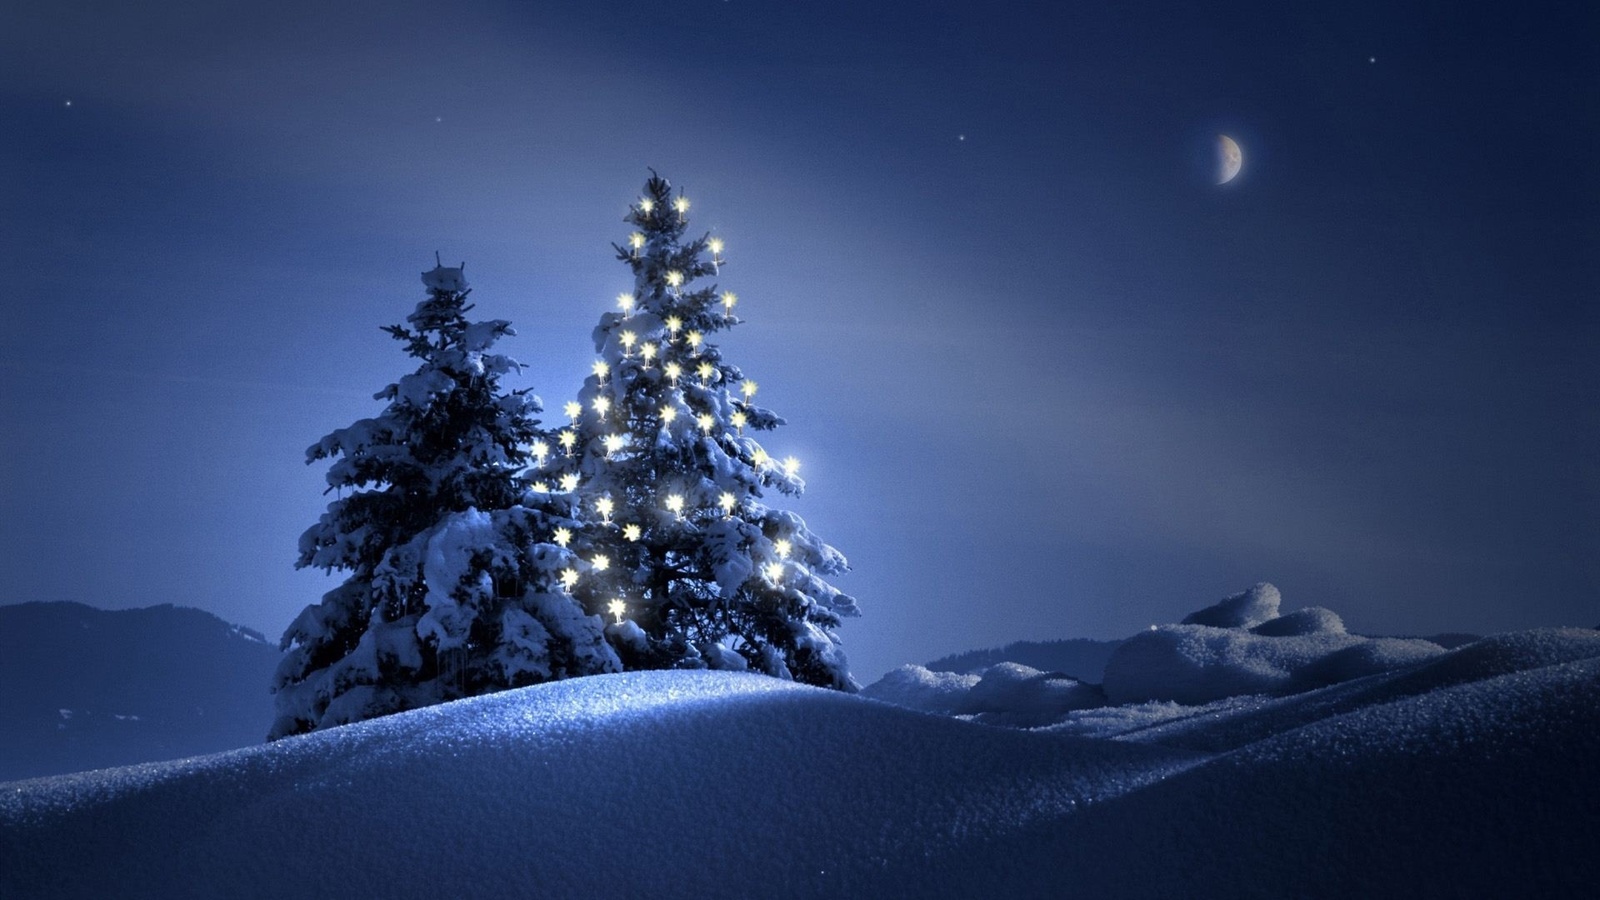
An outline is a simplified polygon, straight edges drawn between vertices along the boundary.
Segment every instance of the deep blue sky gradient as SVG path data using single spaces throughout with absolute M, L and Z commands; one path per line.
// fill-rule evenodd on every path
M 796 506 L 856 567 L 839 582 L 866 611 L 843 632 L 859 675 L 1014 638 L 1124 635 L 1265 579 L 1279 584 L 1290 606 L 1328 605 L 1367 632 L 1487 631 L 1600 621 L 1600 325 L 1593 305 L 1600 287 L 1600 14 L 1592 5 L 1352 4 L 915 4 L 685 2 L 669 4 L 351 3 L 289 3 L 6 4 L 0 48 L 0 261 L 7 273 L 0 344 L 0 602 L 71 599 L 114 608 L 175 601 L 275 634 L 333 581 L 291 568 L 297 536 L 323 509 L 321 468 L 302 465 L 306 445 L 379 407 L 371 398 L 407 361 L 377 326 L 404 318 L 435 250 L 466 265 L 481 315 L 513 319 L 522 334 L 507 345 L 556 419 L 593 358 L 589 331 L 628 277 L 609 250 L 650 165 L 687 190 L 695 224 L 724 236 L 744 324 L 723 345 L 789 423 L 766 441 L 776 455 L 800 455 L 811 490 Z M 1212 140 L 1221 131 L 1244 145 L 1245 172 L 1225 189 L 1210 185 Z

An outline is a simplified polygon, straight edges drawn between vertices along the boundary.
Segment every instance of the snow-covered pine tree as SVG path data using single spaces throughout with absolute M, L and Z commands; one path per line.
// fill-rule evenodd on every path
M 307 451 L 307 463 L 332 458 L 326 482 L 340 495 L 301 538 L 297 566 L 349 571 L 349 578 L 295 618 L 281 641 L 286 654 L 273 680 L 278 712 L 270 739 L 468 696 L 562 677 L 620 670 L 621 663 L 604 638 L 602 618 L 585 614 L 564 589 L 559 574 L 575 564 L 574 554 L 562 546 L 575 526 L 571 496 L 529 493 L 521 474 L 531 459 L 548 452 L 547 434 L 538 427 L 539 400 L 527 390 L 503 391 L 499 379 L 520 366 L 490 349 L 501 336 L 515 334 L 506 320 L 469 321 L 463 268 L 438 266 L 422 275 L 428 293 L 403 325 L 385 327 L 421 365 L 374 396 L 389 403 L 381 414 L 330 433 Z
M 756 387 L 705 338 L 736 324 L 734 294 L 697 281 L 716 275 L 722 263 L 722 240 L 707 236 L 686 240 L 688 201 L 654 172 L 626 219 L 636 229 L 616 252 L 634 273 L 634 291 L 618 296 L 618 310 L 604 314 L 593 335 L 599 357 L 576 402 L 566 405 L 572 425 L 558 434 L 558 450 L 541 469 L 547 487 L 576 498 L 584 525 L 571 544 L 584 562 L 567 577 L 584 609 L 614 616 L 606 630 L 627 668 L 702 667 L 760 671 L 774 676 L 846 690 L 856 689 L 835 632 L 843 617 L 858 615 L 856 603 L 823 579 L 847 569 L 845 557 L 814 535 L 798 515 L 761 504 L 766 488 L 793 495 L 803 490 L 796 459 L 774 460 L 751 434 L 784 424 L 782 419 L 753 403 Z

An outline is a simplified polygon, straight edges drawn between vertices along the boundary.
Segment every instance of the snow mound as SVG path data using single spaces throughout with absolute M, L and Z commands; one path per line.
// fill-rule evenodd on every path
M 1294 637 L 1262 637 L 1238 630 L 1195 625 L 1167 625 L 1137 635 L 1125 642 L 1107 663 L 1105 687 L 1108 698 L 1116 704 L 1164 701 L 1198 705 L 1236 695 L 1283 693 L 1293 688 L 1295 673 L 1360 640 L 1354 636 L 1326 634 Z
M 862 696 L 910 709 L 931 713 L 954 714 L 961 708 L 970 689 L 980 681 L 981 676 L 974 674 L 959 674 L 951 672 L 935 672 L 918 665 L 905 665 L 889 672 L 880 679 L 862 690 Z
M 1264 583 L 1187 616 L 1180 625 L 1156 626 L 1123 642 L 1106 662 L 1104 692 L 1114 705 L 1163 701 L 1199 706 L 1232 697 L 1255 694 L 1275 695 L 1295 693 L 1410 666 L 1444 653 L 1444 648 L 1421 639 L 1370 638 L 1348 634 L 1341 618 L 1331 610 L 1314 606 L 1279 616 L 1281 596 L 1273 585 Z
M 1276 637 L 1237 630 L 1194 625 L 1168 625 L 1134 636 L 1121 646 L 1107 665 L 1104 689 L 1110 702 L 1119 704 L 1166 700 L 1196 706 L 1239 695 L 1293 693 L 1415 664 L 1446 652 L 1441 647 L 1418 639 L 1367 638 L 1338 631 Z
M 968 691 L 956 711 L 986 724 L 1026 728 L 1051 724 L 1070 711 L 1105 706 L 1106 698 L 1100 687 L 1057 673 L 1046 673 L 1009 661 L 990 667 Z
M 1309 607 L 1261 622 L 1250 629 L 1254 634 L 1273 637 L 1300 636 L 1315 634 L 1342 634 L 1346 632 L 1342 618 L 1332 611 L 1322 607 Z
M 893 670 L 861 692 L 865 697 L 924 712 L 959 716 L 989 725 L 1031 728 L 1054 724 L 1068 712 L 1104 706 L 1107 698 L 1099 687 L 1056 672 L 1045 672 L 1013 662 L 1003 662 L 971 674 L 932 671 L 921 666 L 909 665 Z
M 1270 583 L 1262 582 L 1243 592 L 1224 599 L 1216 604 L 1193 613 L 1186 617 L 1181 624 L 1229 628 L 1251 628 L 1279 615 L 1281 597 L 1277 588 Z
M 1154 708 L 1073 716 L 1068 714 L 1101 707 L 1174 703 L 1195 708 L 1238 697 L 1292 694 L 1418 665 L 1445 653 L 1444 647 L 1423 639 L 1371 638 L 1348 633 L 1341 618 L 1331 610 L 1315 606 L 1280 615 L 1281 595 L 1272 584 L 1262 583 L 1184 618 L 1184 624 L 1157 626 L 1119 643 L 1096 644 L 1109 650 L 1101 686 L 1009 661 L 960 675 L 916 666 L 901 667 L 865 690 L 867 696 L 921 711 L 966 716 L 987 724 L 1032 728 L 1059 724 L 1064 732 L 1101 735 L 1117 734 L 1179 716 Z M 973 662 L 1007 651 L 978 651 L 941 661 Z M 1526 655 L 1509 659 L 1508 666 L 1532 660 Z M 1011 645 L 1033 649 L 1046 645 Z
M 950 867 L 1002 876 L 1011 863 L 992 852 L 993 840 L 1140 787 L 1197 761 L 1193 753 L 973 725 L 753 674 L 680 671 L 628 673 L 567 680 L 402 713 L 215 756 L 7 784 L 0 788 L 0 897 L 436 897 L 441 893 L 488 897 L 716 897 L 964 896 L 944 883 Z

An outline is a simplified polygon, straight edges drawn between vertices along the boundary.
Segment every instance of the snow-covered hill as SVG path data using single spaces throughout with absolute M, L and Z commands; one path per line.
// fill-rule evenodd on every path
M 997 728 L 751 675 L 705 672 L 628 673 L 561 682 L 481 697 L 214 756 L 0 785 L 0 897 L 330 897 L 385 896 L 677 897 L 1576 896 L 1593 888 L 1600 827 L 1600 634 L 1555 630 L 1500 636 L 1374 675 L 1284 697 L 1233 698 L 1197 708 L 1162 702 L 1087 710 L 1062 725 L 1030 731 Z
M 260 635 L 199 610 L 168 605 L 110 612 L 76 603 L 34 603 L 0 606 L 0 781 L 208 753 L 262 742 L 273 717 L 268 684 L 280 653 Z

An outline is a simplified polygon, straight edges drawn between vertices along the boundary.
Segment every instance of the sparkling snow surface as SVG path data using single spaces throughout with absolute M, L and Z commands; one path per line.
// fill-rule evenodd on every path
M 1025 731 L 983 725 L 758 676 L 712 672 L 634 673 L 565 681 L 434 707 L 227 754 L 0 785 L 0 897 L 412 897 L 467 896 L 600 897 L 1532 896 L 1581 894 L 1595 875 L 1592 849 L 1600 835 L 1600 633 L 1554 629 L 1496 637 L 1387 672 L 1291 696 L 1236 698 L 1194 708 L 1163 702 L 1079 710 L 1055 727 Z M 1012 669 L 1002 682 L 1051 703 L 1077 688 Z

